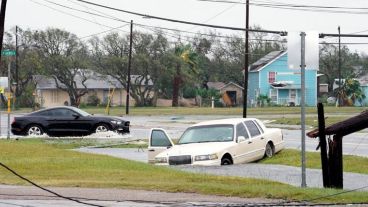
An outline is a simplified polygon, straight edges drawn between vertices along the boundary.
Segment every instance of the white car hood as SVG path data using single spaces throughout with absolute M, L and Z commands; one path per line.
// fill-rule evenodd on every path
M 220 153 L 220 152 L 224 151 L 231 146 L 232 146 L 236 143 L 232 142 L 216 142 L 196 143 L 177 145 L 175 145 L 169 149 L 165 150 L 156 156 L 157 157 L 177 156 L 182 155 L 190 155 L 194 156 L 199 155 L 204 155 L 216 153 Z

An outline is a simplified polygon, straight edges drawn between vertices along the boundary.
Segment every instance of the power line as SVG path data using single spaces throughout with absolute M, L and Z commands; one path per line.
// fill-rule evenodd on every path
M 213 16 L 202 22 L 200 23 L 206 23 L 214 19 L 227 11 L 234 7 L 236 4 L 232 4 L 234 5 L 231 5 L 223 10 L 219 13 Z M 194 26 L 188 29 L 186 30 L 191 30 L 197 27 L 198 26 Z
M 102 24 L 95 22 L 92 21 L 85 18 L 74 15 L 67 12 L 62 11 L 58 9 L 52 7 L 41 3 L 39 2 L 34 1 L 36 0 L 28 0 L 36 4 L 46 7 L 55 11 L 57 11 L 64 14 L 80 19 L 91 23 L 95 24 L 112 29 L 114 27 L 112 27 Z M 126 32 L 125 30 L 124 32 Z
M 100 12 L 98 13 L 101 13 L 105 15 L 100 15 L 92 12 L 82 10 L 70 7 L 53 2 L 47 0 L 43 0 L 51 4 L 53 4 L 67 9 L 76 11 L 86 13 L 90 15 L 95 15 L 99 17 L 105 18 L 121 22 L 125 22 L 129 24 L 128 21 L 123 20 L 110 15 L 106 15 L 104 13 Z M 229 36 L 227 36 L 210 34 L 190 32 L 177 29 L 174 29 L 162 27 L 153 26 L 136 23 L 134 24 L 142 27 L 141 28 L 149 27 L 159 29 L 168 30 L 186 33 L 204 36 L 216 37 L 225 38 L 233 38 Z M 249 40 L 262 41 L 266 41 L 281 42 L 281 43 L 286 41 L 279 40 L 267 39 L 251 39 Z M 174 38 L 180 38 L 180 36 L 172 36 L 176 34 L 172 34 L 165 32 L 164 33 Z M 77 18 L 81 18 L 80 17 L 67 13 L 57 10 L 58 11 Z M 121 27 L 114 28 L 108 27 L 112 29 L 110 29 L 101 33 L 103 33 L 116 29 L 120 28 Z M 96 22 L 95 22 L 82 18 L 84 20 L 100 25 L 102 25 Z M 47 6 L 43 4 L 40 5 L 56 10 L 52 7 Z M 193 39 L 197 37 L 184 36 L 182 37 L 191 38 Z M 80 39 L 88 37 L 94 35 L 88 35 L 88 36 L 80 38 Z M 129 33 L 126 31 L 120 30 L 126 33 Z M 154 30 L 149 29 L 153 32 Z M 98 10 L 94 10 L 96 11 L 98 12 Z M 33 2 L 36 3 L 38 2 Z
M 72 198 L 61 195 L 55 192 L 45 188 L 24 177 L 19 174 L 1 162 L 0 161 L 0 166 L 1 166 L 19 178 L 23 180 L 40 189 L 50 193 L 60 198 L 61 198 L 72 201 L 82 204 L 88 205 L 91 206 L 99 207 L 103 207 L 105 206 L 94 204 L 88 203 Z
M 186 21 L 173 19 L 155 16 L 139 13 L 120 9 L 104 5 L 91 2 L 83 0 L 75 0 L 81 2 L 103 8 L 121 12 L 143 17 L 146 18 L 156 19 L 166 21 L 184 24 L 194 25 L 199 26 L 215 28 L 220 29 L 224 29 L 240 31 L 245 31 L 245 28 L 231 27 L 215 25 L 199 23 Z M 248 31 L 253 32 L 257 32 L 272 33 L 281 35 L 285 35 L 287 33 L 284 31 L 279 31 L 263 30 L 251 29 Z
M 78 39 L 83 39 L 94 36 L 102 34 L 115 30 L 125 27 L 130 24 L 126 24 L 121 26 L 113 28 L 112 28 L 108 30 L 103 31 L 98 33 L 93 34 L 81 37 Z M 126 33 L 128 33 L 127 31 Z
M 359 10 L 368 10 L 368 8 L 347 7 L 327 6 L 306 5 L 298 4 L 273 3 L 257 3 L 257 1 L 252 1 L 256 3 L 250 3 L 250 5 L 262 7 L 273 8 L 302 11 L 318 12 L 329 13 L 336 13 L 357 14 L 368 14 L 368 12 L 366 11 L 356 11 Z M 220 3 L 242 4 L 246 4 L 243 2 L 232 1 L 218 0 L 196 0 L 198 1 L 202 1 Z M 348 10 L 352 10 L 353 11 L 348 11 Z

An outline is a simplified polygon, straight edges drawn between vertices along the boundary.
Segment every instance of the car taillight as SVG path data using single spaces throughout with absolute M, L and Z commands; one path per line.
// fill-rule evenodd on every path
M 14 116 L 12 123 L 10 124 L 14 124 L 15 122 L 15 118 Z

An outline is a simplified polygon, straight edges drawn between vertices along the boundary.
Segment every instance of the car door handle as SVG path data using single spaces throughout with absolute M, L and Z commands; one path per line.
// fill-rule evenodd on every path
M 248 141 L 248 144 L 254 143 L 252 141 Z
M 266 139 L 263 137 L 261 137 L 261 140 Z
M 154 149 L 149 149 L 148 151 L 152 152 L 156 151 Z

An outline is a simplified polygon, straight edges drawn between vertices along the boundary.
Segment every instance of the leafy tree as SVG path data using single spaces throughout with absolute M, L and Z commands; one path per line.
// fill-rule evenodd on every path
M 130 85 L 130 95 L 135 101 L 137 106 L 143 106 L 155 104 L 155 101 L 157 97 L 157 92 L 161 88 L 159 83 L 162 77 L 166 73 L 165 68 L 162 62 L 166 55 L 168 44 L 166 38 L 160 33 L 154 35 L 135 32 L 133 40 L 133 50 L 131 74 L 135 75 L 135 79 Z M 117 80 L 127 89 L 127 80 L 128 60 L 129 36 L 121 36 L 117 33 L 110 33 L 103 38 L 102 40 L 96 37 L 90 40 L 92 47 L 93 59 L 96 69 L 107 75 L 114 77 Z
M 343 101 L 342 105 L 347 106 L 351 106 L 355 104 L 357 100 L 359 102 L 361 106 L 364 99 L 366 98 L 364 93 L 361 88 L 360 85 L 359 81 L 356 80 L 351 78 L 349 78 L 345 80 L 340 90 L 337 89 L 335 92 L 337 93 L 338 100 L 342 100 Z
M 330 44 L 324 44 L 320 49 L 320 73 L 324 74 L 322 77 L 322 81 L 325 81 L 328 85 L 329 92 L 333 92 L 333 84 L 336 78 L 338 80 L 339 70 L 339 58 L 338 47 L 334 45 Z M 354 66 L 360 65 L 360 56 L 356 53 L 351 53 L 347 47 L 343 46 L 340 51 L 341 51 L 341 78 L 344 79 L 352 75 L 355 75 L 351 72 L 354 71 Z
M 36 46 L 40 48 L 39 53 L 42 59 L 42 64 L 44 68 L 44 74 L 53 78 L 58 89 L 62 90 L 68 93 L 70 100 L 70 104 L 73 106 L 79 106 L 81 97 L 88 92 L 85 82 L 90 78 L 87 71 L 81 69 L 88 68 L 88 49 L 85 44 L 80 41 L 77 36 L 66 31 L 58 29 L 50 28 L 44 31 L 36 32 L 34 34 L 34 39 Z M 79 82 L 83 88 L 79 88 Z
M 182 67 L 186 66 L 193 72 L 197 73 L 196 69 L 198 61 L 197 56 L 197 54 L 189 44 L 185 45 L 181 44 L 175 47 L 175 49 L 174 53 L 177 58 L 176 64 L 175 67 L 176 70 L 173 81 L 173 95 L 172 106 L 176 107 L 177 106 L 179 105 L 178 96 L 179 98 L 179 91 L 182 80 Z

